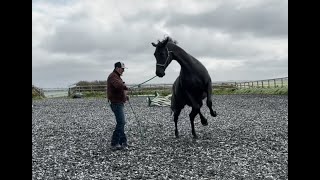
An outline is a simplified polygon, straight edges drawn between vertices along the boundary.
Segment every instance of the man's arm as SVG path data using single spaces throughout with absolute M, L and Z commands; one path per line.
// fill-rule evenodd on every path
M 124 83 L 121 79 L 115 78 L 114 77 L 110 79 L 110 83 L 117 89 L 121 89 L 126 90 L 128 89 Z
M 124 88 L 124 90 L 129 90 L 129 89 L 125 84 L 125 82 L 123 82 Z

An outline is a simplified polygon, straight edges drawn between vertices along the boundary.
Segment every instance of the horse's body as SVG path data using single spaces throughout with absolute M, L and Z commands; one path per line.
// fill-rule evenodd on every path
M 160 43 L 156 44 L 152 43 L 152 45 L 156 47 L 156 50 L 154 54 L 157 61 L 156 74 L 157 76 L 162 77 L 165 75 L 165 70 L 170 63 L 174 59 L 180 64 L 181 68 L 180 74 L 175 81 L 172 88 L 171 108 L 174 113 L 175 131 L 175 136 L 178 137 L 177 121 L 181 111 L 185 105 L 192 107 L 192 111 L 189 115 L 192 129 L 193 138 L 197 138 L 194 127 L 194 119 L 197 114 L 201 115 L 200 116 L 201 122 L 204 125 L 208 125 L 207 119 L 203 116 L 199 109 L 203 106 L 202 100 L 207 97 L 206 104 L 210 110 L 210 114 L 214 117 L 216 116 L 216 112 L 212 108 L 212 101 L 211 96 L 212 92 L 211 79 L 209 74 L 207 70 L 200 61 L 195 58 L 187 53 L 181 48 L 174 43 L 170 37 L 168 37 Z

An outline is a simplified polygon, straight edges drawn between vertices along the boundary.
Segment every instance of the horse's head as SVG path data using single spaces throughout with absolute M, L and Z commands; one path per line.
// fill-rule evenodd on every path
M 156 74 L 158 77 L 162 77 L 165 75 L 165 71 L 168 66 L 171 62 L 173 58 L 172 55 L 172 51 L 169 50 L 167 46 L 168 41 L 172 41 L 173 40 L 169 37 L 166 37 L 161 43 L 159 40 L 157 44 L 156 44 L 152 42 L 151 44 L 155 47 L 156 47 L 156 49 L 154 53 L 154 55 L 156 59 Z

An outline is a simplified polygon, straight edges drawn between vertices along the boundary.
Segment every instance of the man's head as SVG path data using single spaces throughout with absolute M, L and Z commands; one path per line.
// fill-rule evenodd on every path
M 116 71 L 117 71 L 121 76 L 124 71 L 125 68 L 126 70 L 126 68 L 123 62 L 116 62 L 114 65 Z

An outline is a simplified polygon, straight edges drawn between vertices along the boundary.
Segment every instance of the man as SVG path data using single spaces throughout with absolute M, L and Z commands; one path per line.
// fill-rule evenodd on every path
M 124 63 L 120 62 L 116 62 L 114 65 L 114 69 L 112 73 L 108 76 L 107 83 L 107 97 L 109 102 L 110 100 L 110 106 L 115 116 L 116 120 L 116 126 L 112 136 L 111 143 L 111 149 L 114 150 L 119 150 L 123 149 L 128 148 L 127 140 L 126 135 L 124 132 L 125 121 L 124 108 L 124 104 L 128 99 L 128 97 L 126 93 L 128 89 L 128 88 L 123 81 L 120 76 L 123 74 L 125 67 Z

